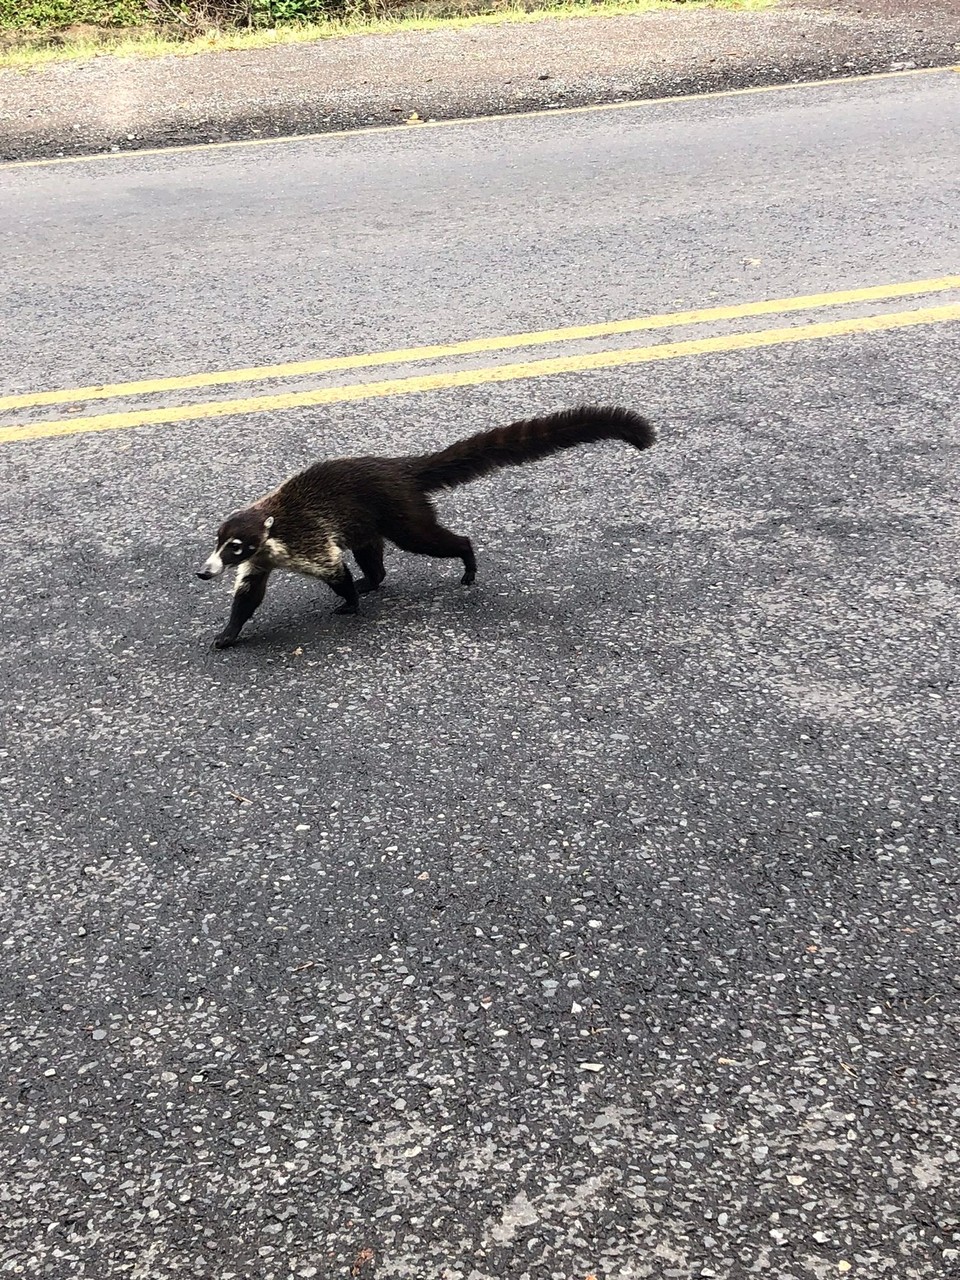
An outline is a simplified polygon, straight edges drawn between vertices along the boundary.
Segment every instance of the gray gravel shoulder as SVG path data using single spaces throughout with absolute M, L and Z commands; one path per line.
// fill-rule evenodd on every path
M 876 0 L 855 7 L 847 0 L 819 7 L 788 5 L 763 13 L 697 11 L 367 36 L 262 49 L 141 60 L 108 58 L 48 65 L 30 71 L 0 70 L 0 160 L 10 160 L 401 123 L 414 112 L 422 119 L 509 112 L 684 93 L 917 66 L 946 65 L 957 59 L 960 46 L 960 8 L 955 0 L 930 0 L 920 8 Z

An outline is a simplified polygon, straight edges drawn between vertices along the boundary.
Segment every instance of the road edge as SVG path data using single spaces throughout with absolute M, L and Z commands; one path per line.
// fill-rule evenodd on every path
M 935 46 L 898 59 L 888 43 L 872 51 L 852 50 L 847 58 L 836 46 L 813 48 L 771 64 L 770 53 L 762 46 L 711 65 L 665 70 L 654 80 L 625 87 L 614 76 L 604 85 L 594 73 L 573 81 L 568 76 L 560 88 L 544 76 L 507 100 L 492 90 L 462 89 L 450 84 L 433 87 L 429 112 L 420 123 L 442 123 L 674 99 L 810 83 L 824 83 L 954 67 L 960 62 L 960 48 L 947 37 Z M 0 164 L 11 165 L 119 154 L 147 153 L 192 147 L 319 136 L 375 129 L 412 127 L 393 104 L 397 93 L 370 94 L 360 100 L 349 85 L 334 95 L 318 93 L 314 101 L 238 108 L 196 120 L 187 104 L 161 111 L 132 134 L 115 129 L 84 134 L 77 125 L 41 114 L 22 121 L 0 119 Z

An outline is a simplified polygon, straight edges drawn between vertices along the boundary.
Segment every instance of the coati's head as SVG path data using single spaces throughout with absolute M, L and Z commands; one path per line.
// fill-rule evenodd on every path
M 219 576 L 225 568 L 238 566 L 249 559 L 262 547 L 274 522 L 273 516 L 265 516 L 254 507 L 232 513 L 218 529 L 216 549 L 205 562 L 197 574 L 199 578 L 207 580 Z

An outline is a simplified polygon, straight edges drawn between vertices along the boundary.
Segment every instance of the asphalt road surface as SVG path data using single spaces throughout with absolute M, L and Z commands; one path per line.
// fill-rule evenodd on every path
M 960 75 L 946 71 L 857 83 L 309 141 L 4 169 L 0 232 L 5 325 L 0 434 L 2 685 L 4 1175 L 0 1187 L 0 1270 L 32 1277 L 511 1280 L 949 1277 L 960 1269 L 957 662 L 960 271 Z M 662 439 L 650 454 L 597 445 L 442 497 L 446 523 L 475 537 L 481 573 L 468 591 L 452 565 L 393 553 L 385 589 L 354 618 L 332 617 L 333 595 L 304 579 L 278 581 L 236 650 L 213 651 L 229 590 L 194 577 L 221 517 L 318 455 L 422 450 L 483 427 L 585 400 L 629 404 L 657 421 Z

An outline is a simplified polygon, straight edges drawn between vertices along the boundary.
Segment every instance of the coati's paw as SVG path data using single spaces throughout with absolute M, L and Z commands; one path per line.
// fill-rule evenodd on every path
M 238 638 L 238 634 L 229 631 L 225 631 L 216 636 L 213 642 L 213 647 L 219 650 L 231 647 L 235 644 Z
M 475 580 L 476 574 L 476 570 L 468 570 L 463 575 L 460 581 L 462 585 L 468 586 L 473 584 Z
M 353 602 L 346 601 L 334 610 L 335 615 L 356 615 L 358 612 L 358 605 Z
M 367 577 L 363 577 L 356 582 L 356 591 L 361 595 L 370 593 L 379 589 L 379 583 L 370 581 Z

